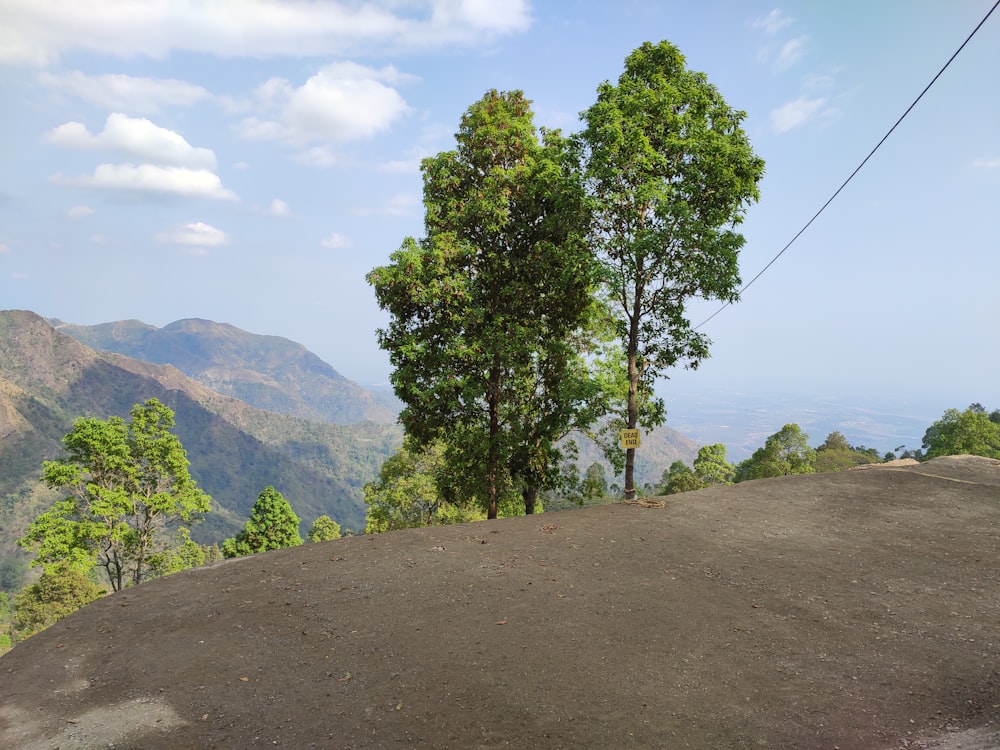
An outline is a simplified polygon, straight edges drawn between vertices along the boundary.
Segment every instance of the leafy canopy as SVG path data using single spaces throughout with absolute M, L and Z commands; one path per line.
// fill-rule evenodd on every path
M 660 491 L 664 494 L 674 494 L 701 489 L 712 486 L 733 484 L 736 468 L 726 459 L 726 447 L 720 443 L 700 447 L 691 469 L 681 461 L 676 461 L 662 474 Z
M 978 404 L 973 404 L 963 412 L 953 409 L 946 410 L 942 418 L 931 425 L 925 433 L 922 444 L 925 451 L 925 458 L 932 458 L 940 456 L 967 454 L 1000 459 L 1000 418 L 996 421 Z
M 19 544 L 36 552 L 35 564 L 42 564 L 48 569 L 67 567 L 84 574 L 96 565 L 103 569 L 114 591 L 141 582 L 150 575 L 149 558 L 162 550 L 158 536 L 164 528 L 182 522 L 193 522 L 209 509 L 210 499 L 190 476 L 187 457 L 179 439 L 170 431 L 174 426 L 174 413 L 154 398 L 132 407 L 128 421 L 114 415 L 106 420 L 80 417 L 63 440 L 66 456 L 43 464 L 43 479 L 49 487 L 64 490 L 68 495 L 34 520 Z
M 341 526 L 327 515 L 321 515 L 315 519 L 307 533 L 307 540 L 311 543 L 315 543 L 325 541 L 329 541 L 341 538 L 342 534 Z
M 740 464 L 737 470 L 737 481 L 810 473 L 815 473 L 814 462 L 816 451 L 808 446 L 808 435 L 803 433 L 799 425 L 793 423 L 784 425 L 781 430 L 767 438 L 763 447 L 754 452 L 750 458 Z
M 449 473 L 451 467 L 446 459 L 447 443 L 439 440 L 422 447 L 412 438 L 406 441 L 399 451 L 384 463 L 377 479 L 363 487 L 363 494 L 367 509 L 365 533 L 378 533 L 405 528 L 450 524 L 483 519 L 483 513 L 471 502 L 461 500 L 455 486 Z
M 106 590 L 93 582 L 83 573 L 69 565 L 54 565 L 47 567 L 38 581 L 25 587 L 14 598 L 14 610 L 13 633 L 15 640 L 23 640 L 41 631 L 60 619 L 104 595 Z
M 298 530 L 300 520 L 282 494 L 272 486 L 268 486 L 260 494 L 251 510 L 250 516 L 243 529 L 233 538 L 225 540 L 220 548 L 225 558 L 244 556 L 267 551 L 301 545 L 303 541 Z

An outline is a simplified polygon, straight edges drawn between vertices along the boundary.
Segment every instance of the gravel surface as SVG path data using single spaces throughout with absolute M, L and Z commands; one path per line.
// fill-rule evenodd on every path
M 662 508 L 623 504 L 513 519 L 350 538 L 228 561 L 144 584 L 88 606 L 0 657 L 0 747 L 24 750 L 230 748 L 786 748 L 860 750 L 1000 748 L 1000 461 L 953 456 L 921 464 L 758 481 L 665 498 Z

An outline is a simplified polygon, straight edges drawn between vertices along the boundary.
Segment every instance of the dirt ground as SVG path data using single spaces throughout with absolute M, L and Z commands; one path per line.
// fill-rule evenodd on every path
M 955 456 L 918 465 L 765 480 L 667 498 L 662 508 L 620 505 L 334 541 L 219 563 L 114 594 L 74 614 L 0 658 L 0 747 L 20 750 L 238 748 L 793 748 L 839 750 L 922 748 L 982 750 L 1000 745 L 1000 461 Z

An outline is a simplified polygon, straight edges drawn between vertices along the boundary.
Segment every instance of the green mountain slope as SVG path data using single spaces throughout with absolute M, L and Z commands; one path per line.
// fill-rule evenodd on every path
M 133 404 L 155 397 L 175 411 L 178 434 L 191 460 L 192 475 L 213 498 L 213 512 L 195 530 L 195 537 L 205 541 L 222 538 L 240 526 L 261 489 L 270 484 L 281 490 L 306 524 L 325 513 L 346 527 L 358 529 L 365 523 L 360 487 L 374 477 L 383 460 L 400 444 L 401 430 L 395 425 L 364 423 L 346 426 L 312 422 L 250 407 L 191 380 L 175 367 L 151 364 L 108 353 L 101 354 L 58 331 L 36 314 L 24 311 L 0 311 L 0 557 L 12 550 L 12 543 L 53 496 L 38 484 L 42 461 L 61 454 L 61 439 L 78 416 L 126 415 Z
M 151 363 L 172 365 L 191 378 L 221 393 L 244 401 L 252 406 L 302 418 L 338 424 L 349 424 L 364 421 L 394 424 L 398 412 L 382 404 L 376 395 L 345 377 L 302 345 L 281 337 L 249 333 L 231 325 L 198 319 L 185 319 L 159 328 L 134 320 L 120 321 L 92 326 L 76 325 L 56 320 L 50 321 L 56 329 L 96 350 L 112 352 Z

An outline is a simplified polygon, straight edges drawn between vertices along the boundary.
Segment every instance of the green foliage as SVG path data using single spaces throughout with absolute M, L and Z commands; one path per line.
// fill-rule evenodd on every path
M 704 485 L 690 468 L 682 461 L 675 461 L 663 474 L 661 481 L 661 493 L 665 495 L 677 494 L 702 489 Z
M 191 538 L 189 529 L 180 526 L 177 531 L 175 544 L 169 548 L 150 556 L 149 565 L 153 575 L 158 576 L 168 575 L 203 565 L 206 561 L 207 553 L 205 547 L 194 542 Z
M 821 446 L 817 447 L 813 464 L 816 472 L 826 472 L 846 470 L 861 465 L 881 461 L 877 451 L 849 445 L 844 435 L 838 431 L 831 432 Z
M 13 603 L 11 598 L 6 591 L 0 591 L 0 656 L 12 647 L 13 630 Z
M 423 161 L 426 238 L 419 241 L 408 237 L 387 266 L 376 268 L 368 276 L 380 306 L 392 315 L 389 327 L 378 331 L 379 345 L 390 354 L 395 392 L 406 405 L 400 417 L 408 434 L 424 446 L 443 436 L 449 441 L 449 461 L 476 469 L 488 518 L 497 517 L 504 493 L 523 484 L 528 512 L 537 487 L 551 478 L 560 454 L 555 444 L 574 425 L 591 418 L 587 373 L 580 363 L 574 338 L 593 312 L 591 292 L 596 270 L 584 239 L 587 217 L 583 192 L 567 141 L 554 132 L 536 132 L 529 103 L 521 92 L 489 92 L 464 113 L 454 149 Z
M 67 456 L 43 463 L 43 479 L 48 486 L 69 494 L 35 519 L 19 544 L 36 552 L 35 564 L 43 564 L 47 569 L 67 567 L 84 574 L 96 564 L 104 570 L 114 591 L 144 581 L 150 574 L 149 557 L 159 551 L 157 535 L 163 529 L 179 521 L 192 522 L 209 509 L 210 498 L 200 490 L 188 471 L 188 458 L 178 438 L 170 432 L 174 425 L 174 413 L 154 398 L 132 408 L 129 422 L 117 416 L 106 419 L 80 418 L 63 440 Z
M 405 528 L 449 524 L 481 519 L 483 515 L 474 502 L 462 503 L 449 475 L 449 465 L 446 458 L 447 445 L 442 441 L 436 441 L 422 448 L 413 439 L 406 441 L 401 449 L 384 464 L 377 480 L 365 486 L 363 493 L 368 509 L 365 533 L 378 533 Z
M 583 480 L 581 484 L 581 495 L 586 500 L 590 500 L 602 498 L 607 495 L 609 490 L 605 466 L 599 462 L 594 462 L 587 469 Z
M 12 554 L 0 560 L 0 591 L 5 592 L 13 592 L 21 588 L 27 575 L 29 564 L 27 559 L 21 554 Z
M 326 515 L 320 515 L 312 524 L 307 534 L 307 541 L 313 543 L 338 539 L 342 537 L 341 526 Z
M 807 445 L 808 435 L 802 432 L 800 427 L 795 423 L 785 425 L 780 431 L 768 437 L 763 447 L 754 452 L 751 457 L 737 466 L 736 481 L 810 473 L 814 472 L 815 451 Z
M 238 533 L 235 538 L 225 540 L 220 549 L 224 557 L 231 558 L 304 544 L 298 529 L 300 520 L 282 494 L 269 485 L 260 494 L 251 511 L 250 516 L 243 530 Z
M 701 484 L 705 487 L 716 485 L 728 485 L 733 483 L 736 470 L 735 466 L 727 461 L 725 445 L 719 443 L 701 447 L 694 461 L 694 473 Z
M 990 416 L 980 404 L 973 404 L 963 412 L 953 409 L 946 410 L 942 418 L 931 425 L 927 430 L 923 438 L 924 457 L 928 459 L 940 456 L 968 454 L 1000 459 L 1000 416 L 996 411 Z M 992 415 L 998 415 L 998 420 L 993 420 Z
M 747 206 L 758 199 L 757 185 L 764 173 L 764 162 L 754 154 L 740 125 L 746 114 L 730 108 L 704 74 L 687 70 L 682 53 L 666 41 L 655 45 L 648 42 L 630 54 L 616 86 L 606 82 L 598 88 L 597 102 L 583 114 L 587 126 L 579 137 L 586 154 L 586 177 L 593 201 L 594 217 L 591 242 L 602 264 L 605 298 L 613 310 L 616 334 L 622 346 L 627 367 L 626 427 L 635 428 L 642 418 L 642 406 L 663 405 L 653 395 L 653 383 L 666 369 L 682 363 L 695 368 L 708 354 L 709 339 L 692 328 L 684 307 L 693 298 L 736 301 L 739 286 L 738 253 L 745 239 L 733 229 L 741 223 Z M 633 493 L 634 448 L 626 453 L 625 496 Z
M 733 484 L 736 468 L 726 460 L 726 447 L 722 444 L 712 444 L 700 448 L 691 468 L 682 461 L 676 461 L 663 473 L 659 491 L 663 494 L 675 494 L 697 490 L 712 486 Z
M 14 641 L 19 641 L 37 633 L 69 614 L 104 595 L 105 591 L 83 573 L 69 566 L 52 565 L 47 567 L 38 581 L 26 587 L 14 597 Z

